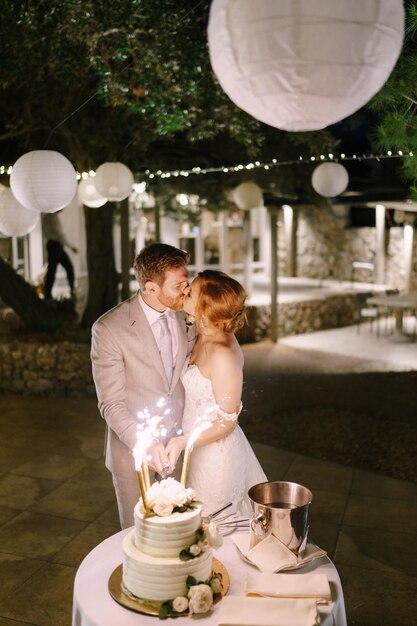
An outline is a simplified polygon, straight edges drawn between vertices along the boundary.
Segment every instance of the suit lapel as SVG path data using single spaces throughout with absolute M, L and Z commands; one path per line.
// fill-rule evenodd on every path
M 129 319 L 130 325 L 134 328 L 137 337 L 141 344 L 143 349 L 147 351 L 150 357 L 152 362 L 165 381 L 167 380 L 165 371 L 158 347 L 156 341 L 149 323 L 138 301 L 138 296 L 137 294 L 131 298 L 129 304 Z

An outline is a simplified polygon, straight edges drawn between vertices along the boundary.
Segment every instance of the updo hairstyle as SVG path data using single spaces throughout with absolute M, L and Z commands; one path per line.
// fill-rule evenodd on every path
M 198 284 L 200 289 L 195 314 L 197 326 L 204 329 L 204 320 L 206 320 L 221 332 L 233 333 L 240 329 L 247 321 L 245 303 L 247 295 L 241 284 L 237 281 L 223 272 L 211 270 L 206 270 L 198 274 Z

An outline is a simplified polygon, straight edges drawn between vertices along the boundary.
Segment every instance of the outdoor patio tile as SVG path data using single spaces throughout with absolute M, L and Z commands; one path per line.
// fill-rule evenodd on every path
M 60 484 L 58 481 L 51 480 L 44 478 L 33 478 L 26 476 L 20 476 L 9 474 L 5 474 L 0 477 L 0 506 L 7 506 L 14 509 L 24 510 L 54 489 Z
M 380 497 L 394 499 L 415 500 L 417 497 L 417 484 L 388 477 L 360 470 L 355 470 L 353 476 L 351 491 L 353 494 L 367 496 Z
M 0 506 L 0 527 L 7 522 L 17 516 L 20 512 L 20 510 L 9 508 L 11 507 L 4 506 Z
M 47 564 L 35 574 L 10 597 L 0 602 L 0 614 L 4 616 L 24 620 L 44 626 L 68 626 L 71 622 L 73 585 L 76 569 L 69 567 L 53 564 Z
M 311 520 L 319 519 L 337 524 L 341 523 L 349 494 L 328 491 L 314 490 L 313 496 L 313 500 L 310 506 L 309 516 Z
M 18 448 L 20 447 L 0 445 L 0 473 L 5 473 L 12 472 L 14 468 L 23 463 L 31 460 L 39 455 L 39 451 L 24 447 Z
M 66 480 L 81 470 L 89 461 L 82 457 L 69 457 L 49 452 L 42 453 L 34 459 L 16 467 L 11 473 L 24 476 L 30 476 L 38 478 L 50 478 L 58 481 L 62 481 Z
M 64 565 L 72 566 L 78 568 L 81 562 L 90 551 L 107 538 L 112 535 L 121 528 L 115 529 L 111 526 L 107 526 L 96 522 L 89 525 L 53 556 L 52 561 Z
M 352 468 L 347 467 L 333 463 L 314 459 L 301 455 L 297 455 L 285 475 L 285 480 L 298 483 L 307 487 L 312 491 L 314 497 L 314 490 L 319 490 L 343 493 L 349 492 L 353 472 Z
M 96 523 L 100 524 L 106 527 L 110 526 L 113 530 L 113 534 L 121 530 L 119 517 L 117 503 L 115 497 L 115 500 L 111 507 L 110 507 L 103 513 L 96 518 Z
M 110 506 L 114 500 L 114 493 L 113 489 L 106 489 L 89 484 L 66 482 L 46 496 L 29 507 L 31 510 L 42 514 L 59 516 L 71 519 L 90 522 L 96 519 L 96 517 Z
M 384 626 L 382 625 L 409 626 L 417 624 L 416 579 L 397 572 L 377 571 L 342 565 L 337 566 L 342 583 L 346 606 L 350 608 L 347 612 L 347 621 L 350 626 Z
M 17 621 L 8 619 L 0 616 L 0 626 L 20 626 L 24 625 L 25 626 L 37 626 L 27 621 L 20 621 L 22 620 Z
M 93 460 L 102 458 L 104 464 L 104 430 L 103 433 L 103 438 L 83 436 L 85 435 L 67 437 L 65 440 L 56 445 L 50 447 L 50 451 L 61 455 L 82 457 Z
M 105 467 L 104 458 L 96 461 L 90 461 L 77 473 L 70 478 L 68 482 L 86 483 L 87 484 L 105 488 L 113 489 L 113 485 L 111 472 Z
M 294 458 L 295 454 L 287 451 L 263 444 L 255 442 L 250 442 L 253 449 L 266 474 L 269 481 L 276 481 L 281 480 Z
M 44 565 L 43 561 L 6 554 L 0 552 L 0 579 L 1 583 L 0 588 L 0 600 L 4 598 L 25 582 L 30 576 Z
M 57 445 L 65 439 L 65 434 L 55 429 L 18 428 L 18 426 L 14 425 L 9 433 L 4 433 L 1 439 L 3 445 L 8 445 L 21 448 L 25 448 L 28 450 L 47 451 L 53 446 Z
M 309 528 L 308 535 L 314 543 L 327 552 L 329 558 L 333 560 L 337 543 L 339 531 L 339 526 L 330 522 L 319 519 L 312 518 Z
M 399 532 L 409 534 L 417 534 L 417 500 L 409 501 L 351 495 L 348 502 L 344 519 L 344 523 L 347 525 L 363 527 L 374 530 L 384 530 L 394 532 Z
M 67 519 L 27 512 L 23 512 L 0 528 L 0 545 L 3 552 L 35 559 L 48 559 L 65 545 L 85 528 L 85 522 L 72 519 Z
M 417 559 L 417 546 L 414 535 L 404 533 L 398 530 L 394 532 L 381 531 L 374 529 L 370 534 L 369 529 L 344 525 L 341 530 L 336 550 L 336 563 L 369 569 L 394 571 L 411 576 L 415 575 Z

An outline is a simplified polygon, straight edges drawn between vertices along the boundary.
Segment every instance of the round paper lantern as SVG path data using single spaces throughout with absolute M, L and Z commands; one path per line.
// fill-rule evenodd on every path
M 345 167 L 338 163 L 327 162 L 319 165 L 313 172 L 311 181 L 314 189 L 317 193 L 325 197 L 331 198 L 339 195 L 344 192 L 348 185 L 349 181 L 349 176 Z
M 111 201 L 119 201 L 123 200 L 129 196 L 132 190 L 134 179 L 133 175 L 129 168 L 120 162 L 107 162 L 97 167 L 95 179 L 95 186 L 98 192 L 104 197 Z
M 93 208 L 98 208 L 102 206 L 107 202 L 107 198 L 99 194 L 95 186 L 94 180 L 93 176 L 88 178 L 80 181 L 78 185 L 78 196 L 80 200 L 85 206 Z
M 404 9 L 402 0 L 362 0 L 356 3 L 349 0 L 276 0 L 213 0 L 210 10 L 208 37 L 211 65 L 223 90 L 237 106 L 264 123 L 288 131 L 305 131 L 321 129 L 350 115 L 368 102 L 387 80 L 400 53 L 404 29 Z
M 69 160 L 61 154 L 55 151 L 45 150 L 30 151 L 18 159 L 14 165 L 10 177 L 10 185 L 14 195 L 21 204 L 30 210 L 46 213 L 53 213 L 63 208 L 71 202 L 75 195 L 77 186 L 75 170 Z
M 19 203 L 9 188 L 6 188 L 0 191 L 0 231 L 5 235 L 12 237 L 17 236 L 17 237 L 25 235 L 31 232 L 36 226 L 40 218 L 39 212 L 32 211 L 26 208 Z
M 232 198 L 234 202 L 240 209 L 247 210 L 261 206 L 263 199 L 262 189 L 254 182 L 244 182 L 234 189 L 232 193 Z

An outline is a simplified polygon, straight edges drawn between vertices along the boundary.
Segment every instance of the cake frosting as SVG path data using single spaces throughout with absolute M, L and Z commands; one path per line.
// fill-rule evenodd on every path
M 162 602 L 179 597 L 187 596 L 187 577 L 192 576 L 197 582 L 208 582 L 212 574 L 212 550 L 205 537 L 201 519 L 201 505 L 196 502 L 194 493 L 190 490 L 186 490 L 185 502 L 181 502 L 179 483 L 170 478 L 152 486 L 149 495 L 150 503 L 157 502 L 150 515 L 145 513 L 141 499 L 134 509 L 134 527 L 125 537 L 122 544 L 123 556 L 123 586 L 129 593 L 142 600 L 149 602 Z M 163 501 L 165 506 L 167 492 L 175 494 L 175 502 L 173 507 L 164 509 L 164 515 L 154 515 L 153 510 L 159 510 L 157 504 Z

